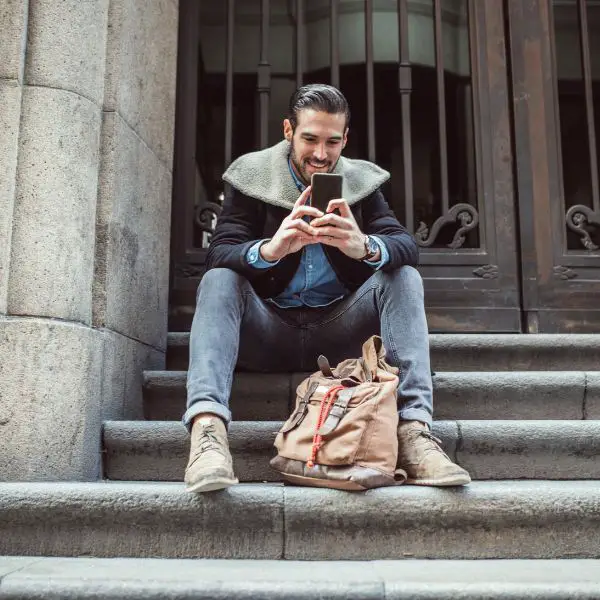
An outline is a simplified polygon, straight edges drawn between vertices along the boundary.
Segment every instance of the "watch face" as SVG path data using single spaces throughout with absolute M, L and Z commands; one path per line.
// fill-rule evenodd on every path
M 369 255 L 376 254 L 378 247 L 376 242 L 370 236 L 368 239 L 368 249 Z

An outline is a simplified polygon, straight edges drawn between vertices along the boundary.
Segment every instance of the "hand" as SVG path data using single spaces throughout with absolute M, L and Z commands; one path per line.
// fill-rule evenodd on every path
M 310 186 L 305 189 L 296 202 L 291 212 L 282 222 L 272 239 L 260 247 L 260 253 L 263 259 L 269 262 L 273 262 L 281 259 L 289 254 L 297 252 L 307 245 L 317 243 L 317 231 L 312 225 L 303 220 L 304 216 L 317 217 L 323 217 L 323 212 L 314 207 L 304 205 L 310 196 Z
M 335 247 L 351 258 L 358 260 L 362 259 L 365 255 L 365 235 L 360 229 L 345 199 L 337 199 L 329 202 L 325 215 L 312 221 L 311 226 L 319 231 L 316 241 L 323 244 Z M 339 210 L 340 214 L 334 214 L 335 209 Z

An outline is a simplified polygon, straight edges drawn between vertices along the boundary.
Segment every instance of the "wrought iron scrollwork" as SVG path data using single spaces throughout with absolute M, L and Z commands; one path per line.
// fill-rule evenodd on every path
M 600 247 L 593 242 L 587 227 L 593 226 L 600 227 L 600 212 L 592 210 L 590 207 L 583 205 L 574 205 L 566 212 L 566 220 L 567 226 L 581 237 L 581 242 L 587 250 L 592 251 L 598 250 Z
M 479 216 L 476 208 L 469 204 L 464 203 L 460 203 L 451 207 L 446 214 L 438 218 L 433 224 L 431 228 L 431 233 L 425 223 L 421 222 L 415 234 L 417 244 L 422 247 L 429 247 L 433 245 L 442 227 L 447 224 L 455 222 L 460 222 L 460 227 L 456 232 L 451 243 L 446 246 L 452 249 L 458 249 L 465 243 L 466 239 L 465 234 L 477 227 L 479 223 Z
M 195 207 L 194 216 L 194 223 L 203 233 L 203 247 L 208 247 L 212 234 L 213 234 L 216 222 L 222 211 L 222 205 L 217 202 L 205 202 Z

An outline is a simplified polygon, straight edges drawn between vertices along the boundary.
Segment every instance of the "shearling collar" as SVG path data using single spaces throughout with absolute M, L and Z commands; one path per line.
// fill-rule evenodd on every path
M 291 209 L 298 198 L 299 192 L 290 174 L 288 163 L 291 143 L 284 140 L 269 148 L 244 155 L 235 160 L 223 175 L 222 179 L 244 194 L 273 205 Z M 371 194 L 390 178 L 389 173 L 376 165 L 367 161 L 346 158 L 341 156 L 333 172 L 344 175 L 343 195 L 349 205 L 353 205 Z

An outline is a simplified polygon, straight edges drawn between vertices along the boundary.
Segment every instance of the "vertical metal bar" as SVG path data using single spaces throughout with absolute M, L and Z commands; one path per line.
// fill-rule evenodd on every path
M 598 168 L 598 161 L 596 147 L 595 123 L 593 99 L 591 63 L 590 54 L 588 21 L 587 8 L 585 0 L 578 0 L 578 6 L 579 22 L 581 33 L 581 49 L 583 69 L 588 137 L 592 190 L 593 208 L 595 212 L 600 210 L 600 192 Z
M 303 85 L 304 53 L 304 40 L 305 36 L 304 31 L 304 0 L 296 0 L 296 83 L 297 87 L 301 87 Z
M 411 70 L 409 55 L 408 22 L 408 0 L 398 0 L 399 60 L 399 76 L 398 81 L 401 104 L 404 188 L 405 198 L 405 224 L 410 233 L 414 233 L 414 201 L 412 155 L 411 118 L 410 100 L 412 91 Z
M 235 10 L 235 0 L 227 0 L 227 23 L 226 46 L 226 100 L 225 123 L 225 168 L 227 168 L 231 162 L 232 158 L 232 141 L 233 119 L 233 69 Z
M 479 50 L 477 41 L 479 28 L 478 19 L 478 11 L 485 12 L 481 10 L 481 4 L 477 9 L 476 4 L 477 0 L 467 0 L 467 30 L 469 53 L 469 68 L 470 80 L 468 98 L 467 102 L 469 115 L 465 121 L 467 125 L 467 144 L 469 176 L 469 191 L 469 198 L 473 200 L 472 204 L 480 210 L 481 215 L 485 214 L 483 203 L 485 194 L 483 193 L 480 159 L 482 153 L 481 146 L 481 108 L 482 104 L 479 93 L 481 76 L 478 55 Z M 480 239 L 480 245 L 484 243 L 486 232 L 486 226 L 479 227 Z
M 368 159 L 374 162 L 376 159 L 375 134 L 375 105 L 374 82 L 374 67 L 373 44 L 373 0 L 365 0 L 365 38 L 366 60 L 367 96 L 367 113 L 368 135 Z
M 447 156 L 446 110 L 445 99 L 444 65 L 443 60 L 443 38 L 441 0 L 434 0 L 434 29 L 435 59 L 437 86 L 438 116 L 440 151 L 440 162 L 442 205 L 442 214 L 446 214 L 449 209 L 449 202 L 448 179 Z
M 262 0 L 261 9 L 261 47 L 257 78 L 257 86 L 259 97 L 259 123 L 260 129 L 259 142 L 261 148 L 266 148 L 268 144 L 269 104 L 270 99 L 271 75 L 271 67 L 268 60 L 269 46 L 270 6 L 270 0 Z
M 330 0 L 330 50 L 331 72 L 331 84 L 335 87 L 339 88 L 340 75 L 339 62 L 339 25 L 338 0 Z

